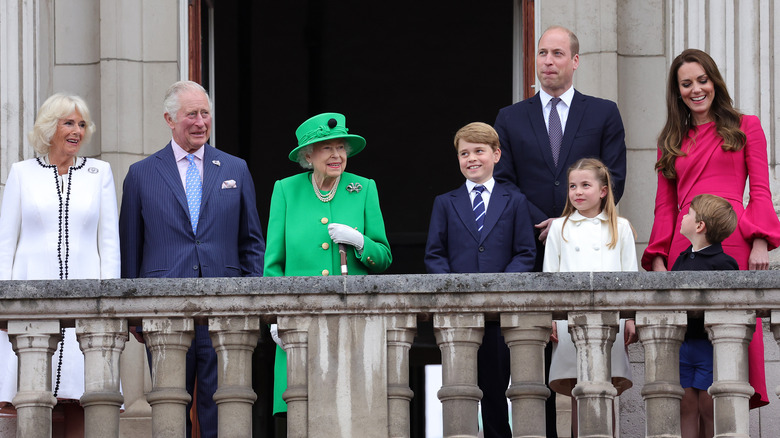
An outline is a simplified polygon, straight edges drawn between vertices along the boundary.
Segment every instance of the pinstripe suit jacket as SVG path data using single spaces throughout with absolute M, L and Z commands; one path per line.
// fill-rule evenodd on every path
M 197 236 L 192 232 L 186 196 L 170 142 L 164 149 L 130 166 L 124 182 L 119 224 L 122 273 L 122 278 L 150 277 L 180 278 L 201 276 L 213 277 L 262 276 L 265 245 L 256 206 L 254 184 L 245 161 L 206 145 L 204 153 L 203 188 Z M 223 190 L 222 183 L 234 179 L 237 187 Z

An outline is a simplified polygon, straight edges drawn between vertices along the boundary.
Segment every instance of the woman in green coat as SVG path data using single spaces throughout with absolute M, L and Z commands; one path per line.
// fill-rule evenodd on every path
M 362 151 L 366 143 L 362 136 L 348 134 L 343 114 L 325 113 L 306 120 L 297 129 L 298 146 L 290 152 L 289 158 L 309 171 L 276 181 L 272 194 L 266 244 L 264 276 L 322 276 L 343 274 L 358 275 L 383 272 L 389 267 L 392 257 L 386 235 L 375 182 L 370 179 L 345 172 L 347 160 Z M 287 386 L 286 355 L 282 348 L 277 347 L 274 378 L 274 414 L 286 412 L 287 408 L 281 396 Z M 342 265 L 339 244 L 346 247 L 346 271 Z

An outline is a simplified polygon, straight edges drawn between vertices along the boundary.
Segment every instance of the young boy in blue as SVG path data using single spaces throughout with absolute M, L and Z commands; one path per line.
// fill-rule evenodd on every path
M 530 272 L 534 266 L 536 253 L 533 226 L 525 196 L 517 188 L 494 181 L 493 170 L 501 155 L 498 134 L 491 126 L 479 121 L 465 126 L 456 133 L 454 141 L 461 172 L 467 180 L 464 185 L 453 191 L 437 196 L 434 202 L 426 247 L 425 264 L 428 273 L 471 273 Z M 484 437 L 511 437 L 505 392 L 509 384 L 510 372 L 509 350 L 504 341 L 498 322 L 488 321 L 486 325 L 483 340 L 478 352 L 478 385 L 483 392 L 482 411 Z
M 687 214 L 682 217 L 680 232 L 693 244 L 680 254 L 672 267 L 672 271 L 695 270 L 739 270 L 738 265 L 735 259 L 724 253 L 721 244 L 735 229 L 737 224 L 737 216 L 729 202 L 720 197 L 702 193 L 693 199 Z M 688 327 L 680 352 L 680 380 L 685 392 L 681 401 L 681 424 L 682 438 L 712 437 L 714 432 L 713 401 L 707 390 L 713 384 L 713 348 L 705 331 L 703 318 L 689 318 Z M 698 433 L 701 426 L 703 434 Z

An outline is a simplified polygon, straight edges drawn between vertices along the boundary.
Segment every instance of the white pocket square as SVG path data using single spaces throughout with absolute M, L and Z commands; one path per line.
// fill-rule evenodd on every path
M 236 181 L 234 180 L 227 180 L 223 182 L 221 188 L 224 189 L 233 189 L 237 187 Z

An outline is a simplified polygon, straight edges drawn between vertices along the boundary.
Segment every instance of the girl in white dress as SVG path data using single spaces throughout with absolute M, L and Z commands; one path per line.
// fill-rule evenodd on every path
M 638 271 L 633 228 L 627 220 L 617 216 L 609 171 L 603 163 L 596 159 L 586 158 L 578 161 L 568 169 L 569 188 L 567 201 L 562 217 L 553 220 L 547 237 L 543 268 L 543 272 L 604 271 Z M 571 397 L 573 389 L 577 382 L 576 349 L 568 330 L 567 321 L 553 321 L 553 331 L 551 338 L 554 343 L 548 384 L 554 391 Z M 612 348 L 612 381 L 619 395 L 632 386 L 630 365 L 626 351 L 627 345 L 637 340 L 634 321 L 620 319 L 620 329 Z M 576 402 L 572 398 L 572 436 L 577 437 Z

